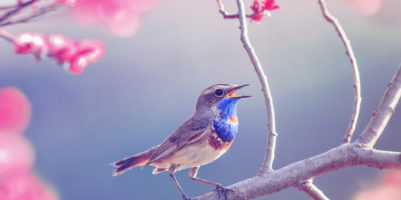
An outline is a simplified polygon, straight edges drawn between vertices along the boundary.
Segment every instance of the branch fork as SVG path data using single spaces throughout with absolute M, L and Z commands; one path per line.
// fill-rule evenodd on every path
M 238 18 L 240 25 L 240 39 L 249 57 L 261 84 L 267 110 L 268 122 L 268 138 L 265 158 L 258 174 L 252 177 L 236 183 L 226 188 L 236 191 L 229 194 L 228 199 L 250 199 L 280 191 L 287 188 L 292 187 L 297 188 L 316 200 L 325 200 L 329 199 L 313 182 L 313 178 L 334 171 L 353 166 L 363 166 L 372 167 L 380 169 L 389 168 L 401 168 L 401 152 L 384 151 L 373 149 L 375 143 L 381 135 L 395 108 L 401 96 L 401 65 L 398 69 L 391 83 L 385 92 L 384 96 L 377 109 L 373 114 L 371 119 L 359 138 L 355 142 L 350 143 L 356 126 L 360 108 L 361 100 L 360 90 L 361 90 L 358 67 L 350 42 L 338 21 L 328 10 L 324 0 L 318 0 L 324 17 L 329 23 L 333 25 L 345 47 L 346 55 L 349 59 L 351 64 L 354 82 L 353 86 L 354 90 L 354 104 L 351 119 L 344 137 L 342 144 L 319 155 L 290 164 L 277 170 L 273 170 L 273 166 L 277 133 L 275 127 L 274 107 L 267 79 L 259 60 L 249 40 L 247 32 L 247 25 L 244 4 L 242 0 L 236 0 L 238 11 L 238 15 L 230 15 L 225 10 L 221 0 L 217 0 L 219 7 L 219 11 L 223 16 L 223 18 Z M 218 199 L 217 194 L 212 192 L 195 198 L 196 200 L 211 199 Z

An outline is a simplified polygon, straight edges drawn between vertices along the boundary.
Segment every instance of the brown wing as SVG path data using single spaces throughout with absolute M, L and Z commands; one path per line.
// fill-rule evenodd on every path
M 164 158 L 171 154 L 176 150 L 180 149 L 186 145 L 191 143 L 197 140 L 204 134 L 206 129 L 211 125 L 211 120 L 205 118 L 199 119 L 195 119 L 191 118 L 185 122 L 172 133 L 154 152 L 148 161 L 147 165 L 153 162 Z

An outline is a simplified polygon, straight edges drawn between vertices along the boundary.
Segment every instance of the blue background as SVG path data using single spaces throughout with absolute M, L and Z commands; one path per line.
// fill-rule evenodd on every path
M 193 114 L 196 100 L 201 91 L 212 84 L 221 83 L 252 84 L 240 93 L 254 96 L 239 102 L 238 115 L 240 123 L 239 132 L 231 149 L 217 161 L 200 168 L 198 176 L 205 179 L 229 185 L 256 174 L 264 157 L 266 141 L 266 111 L 258 80 L 239 39 L 238 22 L 234 20 L 223 20 L 218 13 L 215 1 L 194 1 L 171 0 L 160 2 L 157 7 L 144 15 L 140 29 L 134 37 L 120 38 L 110 35 L 96 27 L 82 27 L 60 13 L 54 13 L 38 22 L 8 27 L 7 30 L 15 34 L 26 31 L 36 31 L 48 34 L 62 33 L 72 38 L 100 38 L 107 48 L 105 56 L 97 63 L 90 65 L 80 76 L 70 76 L 49 59 L 36 63 L 31 56 L 15 55 L 10 43 L 0 39 L 0 87 L 13 86 L 22 90 L 31 101 L 33 112 L 30 125 L 25 134 L 33 143 L 36 153 L 35 171 L 54 187 L 62 200 L 94 199 L 98 200 L 121 199 L 179 199 L 180 195 L 167 173 L 152 176 L 150 167 L 143 170 L 135 169 L 121 176 L 111 177 L 112 167 L 108 164 L 123 157 L 143 151 L 161 142 L 179 125 Z M 250 37 L 268 77 L 275 103 L 278 137 L 274 168 L 279 168 L 294 162 L 323 152 L 340 144 L 350 120 L 353 103 L 353 85 L 351 69 L 342 44 L 333 29 L 322 17 L 316 1 L 279 1 L 281 8 L 260 24 L 254 23 L 249 25 Z M 343 1 L 329 1 L 329 7 L 342 23 L 351 41 L 360 66 L 363 102 L 356 135 L 362 131 L 379 102 L 386 87 L 401 61 L 401 14 L 395 11 L 401 7 L 400 1 L 384 1 L 383 7 L 375 17 L 364 17 L 357 14 Z M 355 192 L 379 178 L 380 170 L 363 167 L 355 167 L 324 175 L 315 179 L 315 183 L 332 199 L 350 199 Z M 380 149 L 400 151 L 401 113 L 396 111 L 376 146 Z M 193 182 L 187 176 L 188 171 L 177 172 L 177 176 L 187 195 L 196 196 L 212 190 L 209 186 Z M 310 199 L 307 195 L 295 189 L 289 189 L 259 199 Z M 235 7 L 227 2 L 227 9 L 233 11 Z

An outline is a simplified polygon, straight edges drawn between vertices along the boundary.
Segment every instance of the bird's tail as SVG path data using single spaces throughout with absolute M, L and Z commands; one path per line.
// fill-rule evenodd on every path
M 143 166 L 147 163 L 151 156 L 153 152 L 151 148 L 151 150 L 128 157 L 116 162 L 112 163 L 113 166 L 117 168 L 113 171 L 113 176 L 116 176 L 121 174 L 135 167 L 139 166 Z

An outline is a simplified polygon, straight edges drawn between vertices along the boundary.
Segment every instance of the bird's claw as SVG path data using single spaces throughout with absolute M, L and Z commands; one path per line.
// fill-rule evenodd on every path
M 216 184 L 216 188 L 215 191 L 217 191 L 219 199 L 221 199 L 219 198 L 223 195 L 222 194 L 224 195 L 224 199 L 227 200 L 228 200 L 228 198 L 227 193 L 230 192 L 234 192 L 234 190 L 226 188 L 223 186 L 219 184 Z
M 192 199 L 188 197 L 184 194 L 182 195 L 183 199 L 184 200 L 190 200 Z

